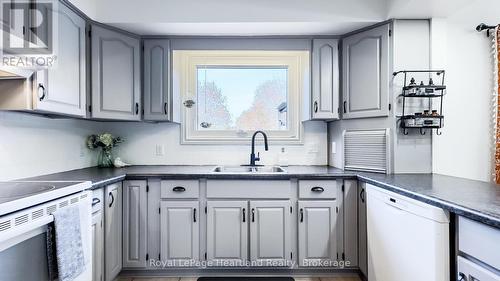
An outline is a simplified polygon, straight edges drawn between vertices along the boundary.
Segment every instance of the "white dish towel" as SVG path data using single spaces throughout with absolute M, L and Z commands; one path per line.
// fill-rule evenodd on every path
M 49 226 L 48 235 L 48 255 L 51 280 L 58 278 L 59 281 L 67 281 L 86 280 L 91 272 L 91 247 L 90 243 L 91 229 L 91 206 L 89 200 L 83 200 L 76 206 L 71 206 L 60 209 L 53 213 L 54 219 L 54 224 Z

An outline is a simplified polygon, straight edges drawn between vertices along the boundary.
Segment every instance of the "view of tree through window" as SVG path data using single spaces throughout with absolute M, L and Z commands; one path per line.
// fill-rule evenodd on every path
M 199 130 L 287 130 L 287 80 L 288 70 L 284 67 L 229 67 L 225 66 L 209 67 L 198 66 L 197 71 L 197 80 L 198 84 L 197 95 L 197 120 Z

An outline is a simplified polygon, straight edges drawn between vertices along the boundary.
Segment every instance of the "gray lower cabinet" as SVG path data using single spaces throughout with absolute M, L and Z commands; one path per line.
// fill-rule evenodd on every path
M 339 118 L 339 86 L 340 82 L 339 73 L 339 64 L 338 39 L 313 39 L 312 60 L 312 119 L 317 120 L 333 120 Z
M 183 267 L 190 266 L 195 262 L 199 260 L 199 226 L 200 222 L 199 201 L 162 201 L 160 204 L 161 208 L 160 213 L 161 220 L 160 225 L 160 246 L 161 260 L 166 262 L 167 266 Z
M 390 76 L 389 61 L 390 47 L 389 40 L 390 24 L 384 25 L 349 36 L 342 39 L 342 53 L 343 61 L 342 66 L 343 76 L 343 119 L 388 116 L 389 108 L 389 88 Z
M 105 250 L 105 281 L 113 281 L 120 272 L 122 268 L 122 182 L 105 186 L 104 202 L 104 222 L 105 226 L 104 228 L 105 236 L 104 240 Z
M 248 201 L 207 201 L 207 260 L 214 266 L 243 266 L 248 260 Z
M 140 54 L 140 42 L 139 38 L 134 37 L 95 25 L 92 25 L 91 34 L 91 48 L 92 92 L 91 97 L 92 103 L 91 114 L 92 118 L 105 119 L 128 120 L 141 120 L 141 104 Z
M 34 90 L 35 94 L 33 103 L 36 110 L 58 113 L 77 116 L 85 116 L 86 112 L 86 48 L 85 44 L 86 40 L 85 32 L 86 24 L 85 20 L 72 11 L 65 4 L 60 3 L 52 13 L 58 18 L 57 32 L 57 36 L 55 43 L 59 45 L 56 50 L 57 60 L 55 65 L 46 70 L 37 71 Z
M 344 249 L 342 257 L 344 261 L 349 262 L 349 264 L 345 263 L 347 267 L 358 267 L 358 195 L 357 180 L 343 180 L 344 189 L 343 208 L 343 239 Z
M 291 205 L 290 201 L 250 201 L 250 247 L 251 261 L 257 266 L 290 266 L 292 257 L 291 238 Z
M 367 205 L 366 198 L 366 183 L 358 183 L 358 197 L 357 195 L 358 203 L 358 261 L 360 270 L 366 278 L 368 273 L 368 269 L 367 242 L 367 216 L 366 209 Z
M 131 180 L 123 182 L 123 267 L 128 268 L 141 268 L 146 267 L 147 237 L 147 181 L 143 180 Z
M 338 229 L 336 208 L 337 204 L 335 200 L 315 201 L 299 201 L 298 206 L 299 210 L 298 215 L 298 234 L 299 266 L 324 266 L 337 260 L 337 233 Z
M 92 261 L 92 281 L 103 281 L 103 266 L 104 258 L 103 254 L 104 242 L 104 236 L 103 221 L 102 210 L 92 215 L 92 256 L 93 254 Z
M 457 234 L 458 240 L 457 275 L 455 280 L 474 281 L 500 281 L 500 230 L 491 226 L 459 216 L 458 219 L 458 230 Z
M 92 232 L 92 281 L 104 281 L 104 221 L 103 198 L 103 189 L 98 189 L 93 191 L 92 204 L 92 222 L 91 226 Z
M 144 42 L 144 60 L 143 64 L 144 70 L 144 120 L 157 121 L 170 121 L 170 111 L 171 105 L 169 97 L 170 89 L 169 80 L 170 70 L 170 41 L 167 39 L 146 39 Z

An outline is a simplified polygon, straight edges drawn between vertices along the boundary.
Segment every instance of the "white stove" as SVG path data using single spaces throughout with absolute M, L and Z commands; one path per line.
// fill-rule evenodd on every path
M 91 182 L 54 181 L 49 182 L 31 181 L 10 181 L 8 182 L 0 182 L 0 216 L 46 202 L 75 193 L 83 191 L 91 188 Z

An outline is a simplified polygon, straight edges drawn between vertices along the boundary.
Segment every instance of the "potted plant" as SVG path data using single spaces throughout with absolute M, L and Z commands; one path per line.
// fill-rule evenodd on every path
M 98 160 L 98 167 L 113 167 L 113 162 L 114 160 L 112 154 L 112 149 L 118 145 L 118 144 L 123 142 L 122 138 L 118 137 L 114 137 L 111 133 L 104 133 L 99 135 L 90 135 L 87 139 L 87 147 L 92 150 L 99 148 L 101 148 Z

